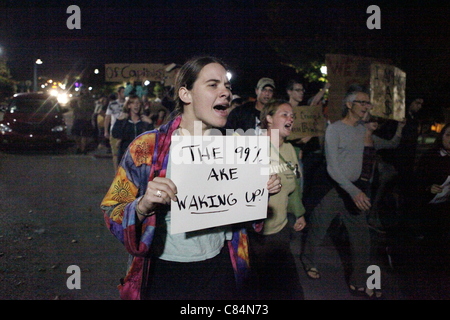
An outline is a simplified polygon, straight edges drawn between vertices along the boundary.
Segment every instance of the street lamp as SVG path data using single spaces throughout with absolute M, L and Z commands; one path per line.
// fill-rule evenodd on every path
M 33 91 L 36 92 L 37 92 L 37 65 L 39 65 L 43 63 L 44 62 L 40 59 L 37 59 L 34 64 L 34 74 Z

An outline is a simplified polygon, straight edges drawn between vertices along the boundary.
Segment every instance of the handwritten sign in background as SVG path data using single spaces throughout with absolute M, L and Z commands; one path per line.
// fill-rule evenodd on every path
M 179 69 L 175 68 L 168 72 L 166 70 L 167 66 L 163 64 L 154 64 L 149 63 L 143 64 L 132 64 L 115 63 L 111 64 L 105 64 L 105 82 L 122 82 L 143 81 L 147 80 L 152 81 L 164 82 L 165 86 L 173 85 L 175 80 L 175 76 Z
M 389 119 L 402 120 L 405 108 L 404 102 L 406 74 L 402 71 L 394 66 L 390 65 L 390 61 L 388 60 L 357 56 L 334 54 L 326 54 L 327 78 L 331 85 L 328 96 L 328 119 L 333 122 L 342 118 L 343 99 L 350 85 L 355 84 L 363 85 L 371 89 L 371 99 L 375 99 L 374 103 L 376 107 L 376 115 Z M 392 100 L 392 105 L 385 103 Z
M 269 145 L 269 137 L 263 136 L 215 136 L 211 137 L 193 136 L 173 136 L 171 147 L 171 179 L 176 184 L 178 192 L 178 203 L 172 202 L 171 209 L 171 234 L 198 230 L 248 221 L 263 219 L 267 218 L 268 192 L 266 187 L 269 177 L 270 156 Z
M 317 106 L 297 106 L 293 108 L 294 116 L 294 121 L 292 131 L 288 138 L 290 141 L 298 139 L 309 136 L 323 136 L 325 132 L 326 124 L 326 120 L 323 113 L 321 105 Z
M 327 79 L 331 85 L 328 96 L 328 117 L 331 122 L 337 121 L 342 118 L 342 111 L 343 101 L 346 92 L 349 86 L 355 83 L 369 87 L 370 83 L 370 66 L 374 59 L 364 57 L 336 54 L 327 54 L 326 57 L 327 75 Z
M 373 107 L 371 114 L 384 118 L 400 121 L 405 117 L 405 97 L 406 77 L 406 73 L 395 66 L 377 63 L 373 63 L 371 66 L 371 82 L 370 80 L 371 89 L 370 96 Z

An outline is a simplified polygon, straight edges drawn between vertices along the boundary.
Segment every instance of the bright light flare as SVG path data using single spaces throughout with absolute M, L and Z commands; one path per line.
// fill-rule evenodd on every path
M 67 94 L 68 93 L 61 93 L 57 94 L 57 99 L 59 103 L 63 105 L 68 103 L 69 102 L 69 98 Z

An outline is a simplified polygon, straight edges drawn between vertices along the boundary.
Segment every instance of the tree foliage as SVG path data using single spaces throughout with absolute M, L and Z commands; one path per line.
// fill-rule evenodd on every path
M 401 28 L 401 16 L 391 13 L 398 21 L 394 26 L 380 30 L 372 31 L 368 30 L 366 23 L 369 16 L 367 12 L 367 4 L 353 2 L 350 8 L 341 2 L 311 1 L 274 0 L 269 2 L 267 9 L 267 22 L 264 29 L 269 44 L 277 53 L 284 64 L 293 68 L 311 82 L 319 80 L 322 76 L 319 68 L 325 64 L 325 54 L 342 54 L 363 56 L 377 58 L 394 58 L 395 63 L 399 63 L 394 48 L 398 47 L 399 40 L 389 33 Z M 388 18 L 386 12 L 393 11 L 385 9 L 383 17 L 385 22 Z

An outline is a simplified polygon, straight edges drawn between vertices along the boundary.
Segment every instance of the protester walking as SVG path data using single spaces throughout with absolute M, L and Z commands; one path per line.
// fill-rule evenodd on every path
M 368 265 L 371 265 L 371 244 L 370 233 L 367 221 L 367 212 L 371 206 L 370 199 L 359 184 L 363 163 L 365 127 L 361 121 L 370 110 L 371 106 L 368 93 L 360 87 L 349 89 L 344 99 L 343 118 L 329 125 L 326 131 L 325 140 L 325 150 L 327 165 L 327 170 L 334 182 L 334 186 L 314 209 L 311 215 L 304 250 L 302 254 L 302 261 L 307 275 L 314 280 L 321 277 L 317 264 L 317 252 L 333 220 L 339 216 L 347 231 L 350 244 L 352 271 L 349 278 L 349 288 L 351 293 L 372 298 L 381 298 L 381 291 L 366 287 Z
M 120 114 L 122 112 L 123 106 L 125 102 L 125 97 L 124 93 L 125 89 L 122 85 L 121 87 L 119 87 L 117 92 L 117 96 L 111 98 L 105 114 L 104 130 L 104 134 L 105 138 L 109 140 L 111 149 L 114 170 L 116 173 L 118 166 L 118 153 L 117 140 L 112 136 L 111 132 L 117 118 Z
M 146 131 L 154 129 L 154 126 L 150 118 L 144 114 L 144 109 L 138 96 L 134 94 L 128 97 L 123 107 L 123 110 L 121 114 L 117 119 L 112 129 L 112 136 L 117 139 L 118 157 L 118 161 L 120 162 L 129 145 L 137 136 Z
M 434 145 L 428 150 L 424 152 L 419 159 L 415 176 L 416 178 L 416 196 L 419 200 L 417 210 L 421 222 L 420 224 L 423 231 L 424 241 L 442 253 L 442 257 L 447 257 L 450 246 L 450 141 L 450 122 L 443 127 L 435 141 Z
M 261 111 L 261 127 L 262 131 L 266 130 L 271 142 L 271 172 L 277 173 L 281 179 L 282 187 L 280 192 L 270 197 L 268 207 L 268 215 L 264 222 L 263 233 L 249 232 L 250 246 L 250 256 L 252 263 L 252 268 L 256 275 L 258 291 L 258 299 L 267 300 L 283 300 L 304 299 L 303 293 L 293 254 L 290 246 L 293 233 L 303 230 L 306 224 L 304 216 L 305 210 L 302 203 L 302 191 L 298 181 L 301 175 L 300 167 L 298 162 L 296 153 L 292 145 L 284 140 L 291 134 L 294 117 L 291 105 L 286 100 L 270 100 Z M 290 217 L 295 217 L 294 222 Z
M 401 140 L 403 128 L 406 124 L 406 120 L 401 121 L 397 121 L 397 128 L 395 134 L 390 140 L 384 139 L 376 135 L 375 132 L 379 127 L 379 123 L 382 119 L 371 115 L 370 113 L 366 113 L 365 117 L 363 118 L 366 129 L 366 133 L 364 139 L 364 150 L 362 170 L 359 181 L 365 186 L 363 190 L 371 200 L 371 208 L 368 212 L 368 222 L 370 227 L 377 232 L 384 232 L 380 214 L 386 200 L 385 194 L 386 192 L 386 186 L 383 181 L 378 181 L 380 174 L 375 178 L 378 166 L 379 156 L 378 154 L 379 150 L 393 149 L 397 148 Z
M 306 136 L 299 139 L 290 139 L 288 140 L 294 147 L 299 156 L 299 162 L 302 168 L 304 174 L 301 182 L 303 191 L 303 201 L 306 211 L 307 219 L 312 210 L 317 204 L 329 189 L 329 182 L 326 176 L 326 169 L 325 158 L 323 150 L 324 140 L 324 136 Z M 286 92 L 291 106 L 296 109 L 294 113 L 299 111 L 303 108 L 307 108 L 308 103 L 304 101 L 305 88 L 302 82 L 296 79 L 290 79 L 286 86 Z M 312 105 L 317 105 L 324 95 L 326 91 L 330 88 L 330 84 L 326 83 L 323 89 L 316 93 L 312 100 Z M 323 125 L 325 128 L 326 124 L 324 121 Z
M 189 132 L 193 136 L 195 131 L 207 136 L 213 127 L 223 127 L 226 122 L 230 106 L 231 92 L 225 64 L 214 57 L 199 57 L 186 62 L 179 71 L 175 83 L 175 93 L 176 109 L 173 118 L 166 124 L 157 129 L 142 134 L 131 143 L 120 164 L 115 178 L 101 205 L 108 228 L 125 246 L 131 256 L 128 271 L 119 288 L 122 299 L 182 299 L 186 300 L 207 299 L 236 299 L 237 283 L 241 284 L 249 266 L 248 256 L 247 233 L 245 229 L 228 226 L 218 227 L 186 233 L 174 234 L 169 233 L 171 221 L 170 204 L 176 202 L 177 188 L 171 179 L 170 160 L 170 151 L 171 137 Z M 277 175 L 272 175 L 268 180 L 267 187 L 270 194 L 279 192 L 281 188 L 280 179 Z
M 76 146 L 77 147 L 76 152 L 78 154 L 87 154 L 88 150 L 88 143 L 93 140 L 94 134 L 94 127 L 92 124 L 92 118 L 95 108 L 95 99 L 91 95 L 87 87 L 81 87 L 79 96 L 71 102 L 74 117 L 72 130 L 72 134 L 75 138 Z

